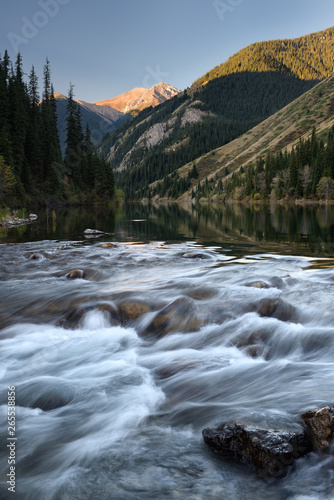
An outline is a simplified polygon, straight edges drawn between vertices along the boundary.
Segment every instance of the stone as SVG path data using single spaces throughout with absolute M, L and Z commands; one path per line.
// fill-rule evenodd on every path
M 208 259 L 210 258 L 206 255 L 201 253 L 196 253 L 188 252 L 183 254 L 182 253 L 182 258 L 191 259 Z
M 85 277 L 85 273 L 83 270 L 79 269 L 73 269 L 75 270 L 71 270 L 67 275 L 66 273 L 66 278 L 69 279 L 73 280 L 76 279 L 84 279 Z
M 31 255 L 30 255 L 29 259 L 32 260 L 40 260 L 44 257 L 41 254 L 35 253 Z
M 312 409 L 301 415 L 302 418 L 307 426 L 310 430 L 315 443 L 318 448 L 323 449 L 327 448 L 330 444 L 334 437 L 334 407 L 326 406 L 327 407 Z
M 226 458 L 233 458 L 243 463 L 250 465 L 258 471 L 261 475 L 265 475 L 271 477 L 278 477 L 283 475 L 287 472 L 287 467 L 292 465 L 294 461 L 312 451 L 312 443 L 307 433 L 302 430 L 296 431 L 285 429 L 264 428 L 256 426 L 250 423 L 239 421 L 233 421 L 222 424 L 217 428 L 207 428 L 202 431 L 204 442 L 213 448 Z
M 101 248 L 114 248 L 117 246 L 115 245 L 114 244 L 109 242 L 106 242 L 101 244 Z
M 119 305 L 120 316 L 123 323 L 125 323 L 129 321 L 133 321 L 137 319 L 143 315 L 151 311 L 150 305 L 142 301 L 136 300 L 128 300 L 130 299 L 122 301 Z
M 290 304 L 286 302 L 279 298 L 264 298 L 257 304 L 256 309 L 259 315 L 263 317 L 273 317 L 278 319 L 282 321 L 294 321 L 296 313 L 296 309 Z
M 194 301 L 187 297 L 180 297 L 168 305 L 158 312 L 156 314 L 143 332 L 146 335 L 153 335 L 158 338 L 173 332 L 187 332 L 198 331 L 203 326 L 203 322 L 196 314 L 196 309 Z
M 268 349 L 263 345 L 254 344 L 249 346 L 245 349 L 246 354 L 255 359 L 260 357 L 264 357 L 266 360 L 266 358 L 268 355 Z
M 31 213 L 29 216 L 29 219 L 31 220 L 35 220 L 39 217 L 35 214 Z
M 88 235 L 99 235 L 106 234 L 105 232 L 95 229 L 87 229 L 83 231 L 83 234 Z
M 261 289 L 265 289 L 269 288 L 269 285 L 266 283 L 262 281 L 256 281 L 248 283 L 247 284 L 246 286 Z

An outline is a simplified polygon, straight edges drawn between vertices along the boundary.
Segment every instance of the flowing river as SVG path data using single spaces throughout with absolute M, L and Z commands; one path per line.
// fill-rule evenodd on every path
M 333 212 L 329 209 L 303 210 L 299 214 L 262 208 L 258 212 L 242 208 L 200 213 L 175 208 L 153 209 L 128 208 L 122 215 L 72 212 L 39 214 L 39 220 L 30 226 L 3 232 L 0 248 L 0 378 L 1 384 L 0 443 L 0 499 L 13 498 L 7 487 L 8 461 L 7 387 L 16 387 L 15 498 L 27 500 L 186 500 L 263 500 L 314 500 L 334 498 L 334 449 L 301 457 L 282 479 L 265 479 L 248 467 L 222 458 L 203 443 L 201 430 L 232 419 L 251 419 L 261 425 L 298 428 L 302 411 L 334 403 L 334 325 Z M 97 239 L 85 239 L 81 231 L 92 226 L 110 233 Z

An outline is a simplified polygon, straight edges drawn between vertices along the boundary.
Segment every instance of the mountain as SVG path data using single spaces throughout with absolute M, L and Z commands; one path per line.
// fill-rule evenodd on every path
M 178 89 L 165 83 L 159 83 L 150 89 L 142 88 L 136 88 L 126 93 L 120 95 L 112 99 L 93 103 L 89 103 L 81 100 L 77 100 L 81 110 L 83 129 L 88 125 L 92 133 L 92 140 L 94 144 L 100 142 L 105 135 L 114 131 L 123 124 L 131 120 L 133 115 L 139 111 L 149 107 L 155 107 L 181 92 Z M 55 93 L 57 105 L 58 123 L 58 130 L 62 152 L 64 153 L 66 146 L 66 115 L 67 97 L 59 93 Z
M 314 33 L 294 39 L 282 39 L 255 43 L 243 49 L 231 57 L 225 62 L 216 67 L 194 82 L 194 85 L 203 85 L 216 78 L 230 74 L 248 71 L 252 72 L 265 71 L 279 71 L 283 73 L 290 74 L 303 80 L 320 80 L 328 76 L 333 72 L 333 60 L 334 26 L 323 31 Z
M 95 103 L 96 105 L 105 107 L 105 106 L 113 108 L 125 114 L 128 113 L 135 113 L 151 106 L 155 107 L 181 92 L 180 90 L 165 83 L 161 82 L 149 89 L 145 88 L 136 88 L 109 100 L 102 101 Z
M 92 133 L 92 142 L 95 144 L 102 140 L 105 134 L 110 133 L 132 118 L 130 114 L 125 114 L 108 106 L 99 106 L 82 101 L 77 101 L 80 106 L 82 120 L 83 130 L 85 130 L 87 123 Z M 64 154 L 66 146 L 66 119 L 67 97 L 58 93 L 54 93 L 57 105 L 57 114 L 58 118 L 57 122 L 59 138 L 62 152 Z
M 191 199 L 193 192 L 200 188 L 201 196 L 204 196 L 203 190 L 204 184 L 209 183 L 210 198 L 219 199 L 221 190 L 219 187 L 231 182 L 233 177 L 238 185 L 240 176 L 252 165 L 264 164 L 267 157 L 282 153 L 282 151 L 289 153 L 300 145 L 300 141 L 308 141 L 316 130 L 318 140 L 326 143 L 328 135 L 334 125 L 334 74 L 313 88 L 273 115 L 235 140 L 223 146 L 212 151 L 179 169 L 177 173 L 180 179 L 185 178 L 195 169 L 197 173 L 196 179 L 192 177 L 189 188 L 178 198 L 183 201 Z M 331 164 L 334 168 L 334 148 Z M 324 167 L 326 163 L 324 158 L 322 163 Z
M 232 141 L 275 113 L 313 87 L 323 78 L 330 75 L 334 66 L 334 58 L 332 28 L 328 30 L 306 36 L 301 39 L 255 44 L 258 56 L 251 61 L 244 71 L 234 71 L 235 65 L 223 76 L 204 78 L 205 85 L 199 84 L 201 79 L 188 89 L 165 102 L 155 109 L 146 109 L 139 113 L 133 121 L 122 126 L 115 132 L 106 136 L 100 144 L 100 150 L 106 159 L 111 161 L 116 172 L 118 185 L 124 190 L 126 199 L 138 199 L 150 195 L 149 185 L 160 179 L 166 181 L 159 196 L 165 194 L 169 176 L 182 166 L 211 151 Z M 266 64 L 272 59 L 268 45 L 276 47 L 276 61 L 281 56 L 284 64 Z M 300 76 L 293 75 L 293 64 L 287 65 L 290 57 L 294 57 L 294 64 Z M 242 60 L 236 54 L 237 68 Z M 248 48 L 250 54 L 254 50 L 254 45 Z M 325 60 L 320 64 L 321 56 Z M 298 50 L 299 45 L 301 52 L 300 57 Z M 285 53 L 294 54 L 288 57 Z M 311 69 L 322 68 L 316 71 Z

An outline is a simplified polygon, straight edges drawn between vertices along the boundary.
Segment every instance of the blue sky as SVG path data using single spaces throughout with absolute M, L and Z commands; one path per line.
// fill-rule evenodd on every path
M 16 51 L 20 49 L 23 59 L 24 70 L 29 73 L 33 64 L 42 82 L 42 72 L 46 57 L 50 60 L 54 87 L 57 92 L 67 94 L 70 81 L 74 84 L 75 98 L 91 102 L 108 99 L 136 87 L 150 87 L 162 80 L 181 89 L 189 87 L 194 80 L 242 48 L 256 41 L 281 38 L 292 38 L 334 26 L 334 0 L 114 0 L 4 0 L 1 5 L 0 26 L 0 53 L 7 49 L 13 61 L 16 57 Z

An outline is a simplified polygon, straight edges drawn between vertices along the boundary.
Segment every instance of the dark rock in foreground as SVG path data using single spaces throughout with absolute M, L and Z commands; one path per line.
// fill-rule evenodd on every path
M 262 474 L 273 477 L 278 477 L 282 475 L 286 472 L 286 468 L 294 463 L 295 459 L 303 456 L 312 451 L 312 444 L 310 439 L 304 431 L 297 432 L 285 429 L 260 428 L 248 423 L 242 422 L 229 422 L 223 424 L 217 428 L 206 428 L 202 432 L 205 443 L 215 448 L 218 452 L 227 457 L 232 457 L 240 461 L 253 466 Z
M 302 414 L 302 418 L 310 430 L 316 445 L 318 448 L 323 449 L 327 448 L 334 437 L 334 407 L 328 406 L 320 409 L 318 408 L 310 410 Z

